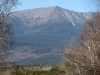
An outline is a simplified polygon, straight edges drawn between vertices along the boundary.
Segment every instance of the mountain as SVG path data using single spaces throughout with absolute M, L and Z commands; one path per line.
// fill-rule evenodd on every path
M 10 21 L 11 21 L 15 30 L 15 34 L 16 44 L 13 49 L 12 49 L 7 53 L 9 54 L 4 53 L 8 59 L 10 59 L 12 63 L 13 61 L 20 64 L 22 63 L 26 64 L 37 63 L 56 63 L 60 60 L 60 56 L 63 52 L 64 50 L 63 48 L 64 44 L 73 38 L 77 38 L 80 33 L 82 30 L 82 25 L 84 22 L 86 20 L 90 18 L 91 13 L 75 12 L 71 10 L 69 10 L 56 6 L 53 7 L 43 8 L 30 9 L 28 10 L 17 11 L 10 15 L 9 20 Z M 52 60 L 49 60 L 50 59 Z
M 88 18 L 87 14 L 89 13 L 80 13 L 69 10 L 56 6 L 53 7 L 45 8 L 40 8 L 27 10 L 19 11 L 15 12 L 12 14 L 10 19 L 14 22 L 14 25 L 16 22 L 17 27 L 19 25 L 23 27 L 21 28 L 25 28 L 29 27 L 27 28 L 37 25 L 43 25 L 49 23 L 60 23 L 58 22 L 62 23 L 68 21 L 66 22 L 70 22 L 74 25 L 80 24 L 85 20 L 87 19 L 85 18 Z

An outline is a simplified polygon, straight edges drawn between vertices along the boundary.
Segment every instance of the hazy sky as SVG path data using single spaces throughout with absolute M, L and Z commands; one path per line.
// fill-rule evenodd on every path
M 94 2 L 95 4 L 96 2 L 96 0 L 20 0 L 21 5 L 18 5 L 16 9 L 17 10 L 22 10 L 35 8 L 44 7 L 58 6 L 71 10 L 78 11 L 78 12 L 82 12 L 95 11 L 96 9 Z

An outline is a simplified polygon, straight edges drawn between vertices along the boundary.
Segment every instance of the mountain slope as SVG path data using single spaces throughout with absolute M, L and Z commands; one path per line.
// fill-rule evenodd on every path
M 84 20 L 85 20 L 89 17 L 86 15 L 90 15 L 87 13 L 80 13 L 68 10 L 57 6 L 53 6 L 55 7 L 44 8 L 40 8 L 27 10 L 19 11 L 15 12 L 11 15 L 10 20 L 13 21 L 13 22 L 16 28 L 17 27 L 23 28 L 22 29 L 24 34 L 25 31 L 28 31 L 26 29 L 30 28 L 36 25 L 45 25 L 49 23 L 49 24 L 51 23 L 55 23 L 53 24 L 57 23 L 61 23 L 68 22 L 72 23 L 72 24 L 77 26 L 78 24 L 82 24 Z M 19 28 L 15 29 L 17 30 Z
M 26 10 L 14 12 L 9 18 L 10 21 L 13 22 L 13 27 L 15 30 L 16 45 L 14 49 L 9 51 L 7 57 L 9 59 L 13 62 L 13 61 L 17 61 L 17 63 L 23 63 L 25 64 L 25 59 L 31 62 L 26 62 L 27 63 L 41 63 L 39 62 L 45 63 L 56 63 L 60 60 L 60 56 L 62 52 L 63 54 L 63 48 L 64 44 L 73 38 L 77 38 L 80 33 L 82 30 L 82 25 L 85 20 L 89 19 L 89 16 L 92 14 L 88 13 L 76 12 L 69 10 L 56 6 L 52 7 L 44 8 L 39 8 Z M 45 62 L 42 60 L 45 59 L 46 59 Z M 48 59 L 52 58 L 51 61 Z M 21 56 L 19 59 L 19 55 Z M 12 55 L 9 55 L 10 54 Z

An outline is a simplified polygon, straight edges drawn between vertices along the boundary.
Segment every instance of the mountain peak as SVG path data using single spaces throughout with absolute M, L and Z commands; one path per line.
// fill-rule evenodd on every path
M 62 9 L 63 8 L 58 6 L 54 6 L 50 8 L 58 9 Z
M 20 18 L 18 19 L 22 22 L 24 22 L 23 26 L 25 23 L 26 26 L 30 26 L 39 25 L 51 22 L 51 23 L 62 22 L 68 21 L 72 23 L 73 24 L 78 24 L 83 22 L 83 18 L 84 19 L 88 18 L 86 16 L 88 15 L 86 13 L 82 14 L 82 13 L 75 12 L 71 10 L 68 10 L 64 8 L 57 6 L 51 6 L 53 7 L 39 8 L 26 10 L 15 12 L 11 15 L 14 17 L 16 17 L 16 19 Z
M 57 6 L 53 6 L 53 8 L 62 8 L 58 6 Z
M 56 11 L 57 12 L 61 12 L 63 10 L 61 9 L 65 9 L 64 8 L 57 6 L 54 6 L 50 7 L 54 13 Z

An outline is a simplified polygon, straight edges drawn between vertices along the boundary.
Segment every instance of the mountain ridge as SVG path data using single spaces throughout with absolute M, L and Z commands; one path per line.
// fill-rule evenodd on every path
M 24 63 L 24 64 L 28 63 L 32 64 L 33 63 L 58 63 L 61 59 L 61 55 L 64 51 L 63 46 L 70 40 L 74 37 L 76 42 L 78 38 L 78 37 L 82 30 L 82 26 L 85 21 L 90 18 L 91 14 L 91 13 L 76 12 L 63 8 L 56 6 L 52 7 L 44 8 L 38 8 L 34 9 L 26 10 L 15 12 L 14 13 L 10 15 L 8 19 L 12 22 L 12 25 L 15 30 L 15 35 L 14 35 L 17 42 L 16 43 L 15 47 L 8 52 L 8 54 L 4 54 L 8 57 L 6 58 L 12 61 L 10 62 L 20 63 Z M 20 58 L 18 57 L 21 56 Z M 45 61 L 43 60 L 46 59 Z M 50 59 L 52 60 L 49 60 Z M 53 62 L 50 62 L 51 61 Z
M 15 12 L 10 16 L 10 20 L 11 20 L 17 29 L 21 29 L 17 26 L 20 22 L 21 23 L 20 27 L 23 29 L 21 30 L 27 29 L 27 27 L 31 27 L 35 25 L 41 25 L 49 23 L 60 23 L 58 22 L 62 23 L 60 22 L 64 23 L 62 22 L 67 22 L 67 21 L 72 23 L 72 25 L 76 26 L 83 23 L 83 21 L 87 19 L 89 17 L 86 15 L 90 15 L 87 13 L 77 13 L 73 11 L 68 10 L 57 6 L 53 6 L 55 7 L 41 8 L 39 8 L 27 10 Z M 14 23 L 15 23 L 16 20 L 16 25 Z M 22 25 L 23 27 L 21 27 Z M 16 30 L 18 31 L 20 30 Z M 15 18 L 15 21 L 14 20 Z

